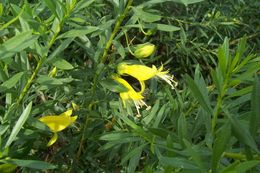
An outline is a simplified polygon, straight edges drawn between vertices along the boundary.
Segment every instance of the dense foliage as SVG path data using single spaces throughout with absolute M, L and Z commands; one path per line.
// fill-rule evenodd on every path
M 260 172 L 260 58 L 259 54 L 260 46 L 260 2 L 253 0 L 207 1 L 197 0 L 66 0 L 0 0 L 0 172 L 130 172 L 168 172 L 219 172 L 223 173 L 238 172 Z

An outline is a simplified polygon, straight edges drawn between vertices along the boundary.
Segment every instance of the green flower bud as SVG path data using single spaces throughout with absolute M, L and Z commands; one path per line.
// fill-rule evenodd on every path
M 151 55 L 155 50 L 155 45 L 150 43 L 144 43 L 146 44 L 141 44 L 137 45 L 135 50 L 134 52 L 134 56 L 137 58 L 145 58 Z
M 49 72 L 48 76 L 51 77 L 55 77 L 57 73 L 57 68 L 55 67 Z

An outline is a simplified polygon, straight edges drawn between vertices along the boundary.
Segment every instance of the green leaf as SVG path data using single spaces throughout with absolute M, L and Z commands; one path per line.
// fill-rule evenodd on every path
M 185 76 L 186 82 L 188 83 L 189 87 L 191 90 L 195 98 L 199 101 L 201 105 L 204 109 L 205 110 L 211 115 L 213 114 L 213 111 L 209 103 L 209 98 L 204 95 L 200 90 L 200 88 L 194 81 L 190 76 L 186 75 Z
M 70 30 L 60 35 L 57 39 L 63 38 L 67 38 L 74 37 L 72 38 L 83 36 L 81 35 L 85 35 L 93 32 L 99 29 L 98 27 L 92 26 L 88 26 L 88 27 L 77 29 Z
M 132 7 L 133 11 L 134 11 L 135 15 L 143 21 L 148 22 L 153 22 L 158 21 L 162 18 L 160 17 L 162 16 L 154 14 L 143 11 L 143 9 L 139 8 Z
M 181 3 L 185 5 L 186 6 L 190 4 L 192 4 L 204 1 L 205 0 L 171 0 L 174 2 Z
M 204 1 L 205 0 L 151 0 L 149 1 L 148 1 L 142 4 L 144 6 L 148 6 L 152 4 L 162 3 L 167 2 L 174 2 L 184 4 L 186 6 L 190 4 L 192 4 Z
M 112 132 L 114 133 L 110 133 L 102 135 L 99 139 L 101 140 L 112 141 L 120 140 L 128 138 L 131 138 L 136 137 L 134 135 L 130 133 L 120 132 Z
M 19 52 L 20 52 L 26 48 L 30 46 L 37 40 L 38 36 L 32 35 L 32 31 L 25 31 L 27 32 L 20 33 L 20 34 L 13 37 L 8 40 L 1 45 L 0 46 L 0 60 L 10 57 L 11 57 L 15 54 Z
M 113 43 L 116 48 L 117 51 L 123 59 L 125 56 L 125 50 L 121 43 L 115 40 L 113 40 Z
M 160 104 L 160 100 L 159 99 L 157 100 L 156 101 L 154 105 L 148 115 L 143 118 L 143 122 L 147 125 L 156 117 L 156 114 L 159 108 Z
M 183 158 L 173 157 L 159 157 L 159 160 L 162 165 L 175 167 L 176 168 L 181 168 L 186 169 L 196 170 L 200 169 L 189 160 Z
M 217 131 L 215 142 L 214 140 L 213 151 L 211 165 L 213 172 L 217 170 L 218 166 L 220 160 L 222 155 L 226 148 L 229 140 L 230 140 L 231 134 L 231 129 L 230 122 L 228 122 L 222 126 L 218 132 Z
M 68 47 L 70 44 L 74 39 L 75 38 L 70 38 L 63 40 L 61 44 L 53 51 L 46 61 L 51 64 L 55 61 L 55 57 Z
M 3 173 L 13 173 L 17 167 L 16 165 L 5 163 L 6 164 L 1 164 L 0 167 L 0 172 Z
M 120 116 L 118 115 L 119 118 L 123 120 L 123 122 L 130 126 L 133 130 L 134 133 L 140 136 L 146 140 L 150 142 L 152 141 L 152 136 L 146 131 L 141 127 L 136 124 L 132 121 L 126 116 L 122 116 L 120 113 Z
M 168 106 L 168 104 L 164 104 L 159 111 L 155 117 L 155 120 L 152 126 L 154 128 L 158 127 L 161 122 L 166 115 L 165 111 L 167 106 Z
M 240 122 L 236 117 L 237 116 L 232 116 L 224 107 L 223 110 L 225 114 L 226 114 L 230 121 L 232 125 L 232 129 L 234 134 L 239 141 L 250 147 L 255 151 L 258 152 L 258 149 L 256 144 L 254 140 L 249 131 L 249 128 L 245 127 L 245 125 Z
M 53 63 L 53 65 L 62 70 L 70 70 L 74 68 L 69 62 L 63 59 L 59 58 L 57 58 Z
M 56 10 L 57 3 L 56 5 L 55 1 L 51 0 L 43 0 L 43 2 L 50 10 L 56 17 L 59 17 Z
M 160 24 L 156 24 L 156 28 L 161 31 L 172 32 L 180 30 L 180 28 L 172 25 Z
M 13 129 L 12 130 L 12 131 L 5 145 L 5 148 L 9 147 L 10 145 L 15 139 L 17 135 L 28 118 L 32 107 L 32 102 L 30 102 L 24 110 L 22 114 L 20 116 Z
M 8 75 L 7 77 L 6 73 L 3 68 L 0 68 L 0 82 L 4 82 L 4 81 L 8 80 Z
M 198 152 L 194 149 L 190 143 L 190 142 L 185 139 L 183 139 L 184 142 L 186 146 L 189 153 L 194 161 L 199 167 L 202 172 L 207 172 L 202 161 L 201 157 Z
M 246 50 L 246 37 L 244 36 L 239 42 L 235 57 L 232 59 L 232 62 L 230 67 L 232 71 L 233 70 L 239 61 Z
M 215 85 L 219 93 L 221 92 L 222 88 L 223 81 L 223 77 L 221 73 L 220 74 L 220 69 L 218 68 L 217 67 L 214 71 L 212 68 L 211 73 L 211 75 L 213 82 Z
M 140 159 L 142 154 L 142 148 L 139 148 L 135 145 L 135 149 L 137 148 L 139 149 L 135 150 L 131 150 L 134 151 L 135 151 L 129 161 L 129 163 L 127 167 L 127 172 L 130 173 L 134 173 L 136 169 L 139 164 Z
M 48 85 L 46 86 L 51 85 L 61 85 L 64 83 L 62 82 L 58 79 L 44 75 L 39 77 L 38 77 L 36 81 L 38 83 L 42 85 Z
M 178 129 L 178 136 L 180 140 L 182 145 L 184 145 L 183 140 L 181 140 L 185 138 L 189 138 L 188 135 L 188 130 L 187 121 L 185 115 L 181 114 L 178 119 L 178 126 L 177 131 Z
M 142 151 L 145 147 L 146 146 L 149 144 L 145 143 L 141 145 L 134 148 L 135 149 L 129 150 L 131 151 L 127 153 L 122 159 L 120 164 L 122 165 L 127 161 L 133 157 L 141 152 L 142 152 Z
M 249 160 L 251 161 L 246 161 L 241 163 L 237 162 L 235 162 L 222 170 L 221 171 L 220 173 L 244 173 L 246 172 L 257 165 L 259 165 L 260 163 L 260 161 L 258 160 Z
M 108 89 L 109 90 L 113 92 L 118 92 L 116 93 L 125 92 L 129 90 L 126 88 L 121 84 L 111 79 L 105 79 L 101 81 L 100 82 L 100 83 L 103 87 Z
M 260 105 L 259 107 L 260 101 L 260 78 L 259 76 L 255 74 L 255 80 L 253 85 L 253 89 L 251 97 L 251 108 L 252 112 L 251 112 L 249 125 L 252 136 L 255 136 L 257 132 L 257 131 L 260 127 Z
M 4 4 L 0 3 L 0 18 L 2 16 L 3 12 L 3 5 Z
M 252 86 L 247 86 L 249 87 L 245 87 L 239 90 L 233 92 L 228 95 L 227 98 L 229 98 L 243 96 L 251 92 L 252 92 L 253 88 Z
M 25 72 L 20 72 L 14 75 L 9 79 L 0 85 L 0 92 L 5 91 L 3 90 L 9 89 L 15 86 L 17 83 L 22 77 L 24 73 Z
M 248 161 L 238 164 L 235 168 L 236 173 L 244 173 L 246 172 L 257 165 L 259 165 L 260 163 L 260 161 L 258 160 L 252 160 Z
M 55 169 L 56 167 L 55 165 L 42 161 L 32 160 L 28 160 L 12 159 L 8 159 L 4 160 L 0 160 L 0 162 L 5 163 L 16 165 L 21 167 L 25 167 L 35 169 L 42 169 L 40 170 L 47 169 Z
M 226 38 L 225 37 L 224 43 L 219 47 L 218 52 L 218 58 L 219 66 L 221 70 L 222 75 L 225 76 L 227 71 L 226 72 L 229 60 L 229 40 Z
M 78 2 L 75 8 L 75 11 L 77 11 L 81 9 L 85 8 L 92 4 L 94 1 L 95 3 L 95 0 L 91 0 L 85 1 L 86 0 L 82 0 Z

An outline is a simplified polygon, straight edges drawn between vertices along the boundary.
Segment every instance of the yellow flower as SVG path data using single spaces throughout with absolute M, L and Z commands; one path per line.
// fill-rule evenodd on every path
M 165 81 L 174 89 L 177 85 L 178 84 L 174 79 L 174 75 L 169 75 L 168 73 L 170 72 L 166 71 L 163 71 L 163 66 L 161 66 L 158 70 L 153 64 L 152 68 L 144 65 L 135 64 L 131 65 L 126 63 L 120 63 L 117 68 L 118 74 L 123 75 L 129 75 L 135 78 L 140 81 L 144 81 L 152 78 L 157 76 Z
M 55 143 L 58 138 L 57 132 L 64 130 L 66 128 L 74 122 L 77 118 L 77 116 L 75 116 L 71 117 L 72 111 L 72 109 L 70 109 L 65 112 L 59 115 L 50 115 L 42 117 L 38 120 L 40 121 L 49 127 L 49 128 L 54 134 L 53 136 L 48 143 L 47 146 L 50 146 Z
M 141 44 L 137 46 L 135 51 L 134 52 L 134 56 L 137 58 L 145 58 L 151 55 L 155 50 L 155 45 L 154 45 L 150 43 L 144 43 L 146 44 Z
M 124 107 L 126 106 L 126 102 L 130 100 L 132 100 L 133 101 L 138 113 L 138 116 L 140 116 L 140 112 L 139 110 L 142 106 L 146 106 L 148 110 L 149 109 L 151 108 L 143 101 L 144 96 L 143 98 L 142 93 L 144 92 L 145 86 L 144 82 L 142 81 L 140 81 L 141 89 L 139 92 L 136 92 L 130 84 L 125 80 L 117 75 L 113 75 L 112 78 L 113 79 L 123 85 L 128 91 L 120 93 L 120 96 L 123 102 Z

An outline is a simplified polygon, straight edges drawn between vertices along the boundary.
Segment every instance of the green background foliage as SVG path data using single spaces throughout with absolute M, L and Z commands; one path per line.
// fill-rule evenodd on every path
M 0 172 L 143 172 L 147 173 L 158 172 L 193 172 L 214 172 L 225 173 L 260 172 L 260 158 L 259 154 L 260 136 L 260 59 L 259 55 L 260 45 L 260 25 L 259 2 L 254 0 L 209 1 L 197 0 L 151 0 L 147 1 L 117 0 L 30 0 L 0 0 Z M 163 64 L 170 74 L 174 74 L 179 84 L 175 91 L 159 80 L 152 79 L 146 82 L 145 99 L 151 110 L 141 109 L 141 117 L 137 119 L 135 110 L 131 104 L 124 108 L 117 92 L 124 91 L 125 88 L 111 80 L 110 76 L 115 73 L 117 65 L 125 60 L 150 66 L 154 65 L 158 67 Z M 75 124 L 59 133 L 59 140 L 51 147 L 46 146 L 51 136 L 48 128 L 38 120 L 41 116 L 53 114 L 57 115 L 71 108 L 72 103 L 76 103 L 80 108 L 72 114 L 79 116 Z M 134 58 L 129 51 L 134 45 L 146 43 L 147 41 L 156 45 L 156 51 L 151 57 L 139 60 Z M 136 80 L 130 79 L 131 84 L 136 86 Z

